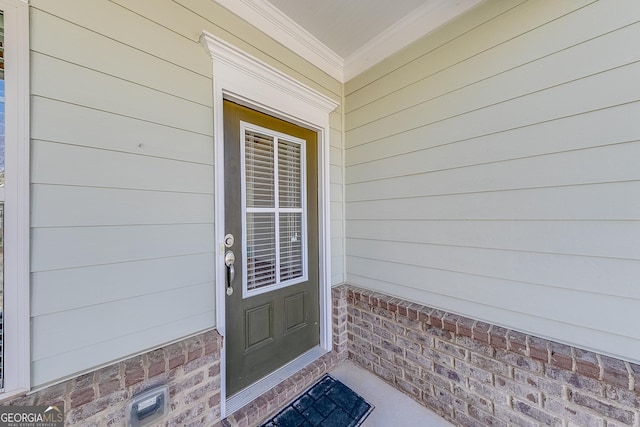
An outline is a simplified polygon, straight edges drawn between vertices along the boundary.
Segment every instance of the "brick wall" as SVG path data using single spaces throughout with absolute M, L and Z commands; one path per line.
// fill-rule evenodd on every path
M 224 420 L 220 420 L 220 356 L 222 337 L 214 330 L 123 361 L 46 388 L 31 394 L 0 402 L 0 405 L 64 405 L 66 426 L 79 425 L 84 427 L 111 426 L 124 426 L 126 421 L 126 406 L 133 395 L 157 385 L 167 385 L 169 389 L 169 414 L 160 425 L 168 427 L 177 426 L 254 426 L 271 416 L 309 387 L 320 377 L 347 357 L 347 292 L 345 286 L 332 289 L 333 325 L 333 351 L 298 372 L 265 394 L 234 413 Z
M 602 355 L 524 334 L 369 291 L 342 285 L 347 295 L 347 315 L 348 357 L 402 391 L 457 425 L 468 426 L 582 426 L 587 427 L 640 426 L 640 366 Z
M 34 393 L 2 402 L 1 405 L 64 405 L 66 425 L 80 425 L 84 427 L 111 426 L 124 426 L 126 421 L 126 406 L 133 395 L 157 385 L 167 385 L 169 389 L 169 413 L 162 425 L 171 426 L 212 426 L 220 421 L 220 351 L 222 339 L 216 331 L 210 331 L 100 369 L 38 391 Z

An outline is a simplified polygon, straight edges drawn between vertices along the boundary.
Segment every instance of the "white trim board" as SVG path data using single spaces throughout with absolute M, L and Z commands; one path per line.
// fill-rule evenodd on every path
M 485 0 L 427 0 L 425 4 L 404 17 L 346 58 L 341 57 L 286 15 L 266 0 L 214 0 L 219 4 L 253 25 L 280 43 L 342 83 L 347 81 L 436 29 Z
M 31 354 L 30 323 L 30 198 L 29 185 L 30 145 L 29 132 L 30 128 L 29 49 L 29 8 L 27 2 L 22 0 L 0 0 L 0 10 L 4 11 L 5 33 L 5 184 L 3 197 L 4 205 L 4 312 L 3 316 L 4 386 L 0 394 L 0 398 L 5 399 L 13 395 L 20 394 L 30 389 L 30 358 Z
M 343 74 L 344 62 L 342 58 L 266 0 L 215 0 L 216 2 L 253 25 L 277 41 L 341 82 L 343 82 Z
M 213 65 L 213 96 L 215 191 L 215 242 L 218 248 L 215 258 L 216 308 L 216 322 L 218 331 L 224 337 L 226 333 L 225 316 L 225 297 L 224 240 L 225 233 L 224 208 L 224 135 L 223 100 L 227 99 L 313 130 L 317 132 L 319 151 L 318 184 L 319 203 L 320 303 L 320 349 L 324 352 L 331 352 L 331 295 L 330 210 L 329 115 L 338 105 L 335 101 L 304 85 L 208 32 L 203 32 L 200 42 L 211 56 Z M 228 415 L 226 388 L 226 348 L 221 353 L 221 413 L 223 418 Z
M 228 398 L 227 402 L 227 413 L 230 414 L 243 407 L 247 402 L 251 402 L 300 370 L 309 365 L 326 353 L 321 347 L 315 347 L 300 356 L 257 382 L 250 388 L 242 391 Z

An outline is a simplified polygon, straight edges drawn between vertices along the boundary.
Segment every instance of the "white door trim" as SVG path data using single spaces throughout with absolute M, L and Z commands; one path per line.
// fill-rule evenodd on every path
M 320 307 L 320 348 L 326 352 L 331 351 L 331 283 L 329 180 L 329 113 L 339 106 L 337 102 L 297 81 L 216 36 L 204 31 L 199 40 L 211 56 L 213 64 L 213 96 L 215 192 L 215 236 L 216 254 L 214 258 L 216 289 L 216 323 L 219 333 L 224 337 L 226 332 L 225 317 L 225 272 L 222 268 L 224 252 L 224 141 L 223 100 L 227 99 L 313 130 L 318 133 L 319 159 L 319 201 Z M 226 372 L 226 349 L 223 345 L 220 362 L 221 376 L 221 418 L 227 417 Z

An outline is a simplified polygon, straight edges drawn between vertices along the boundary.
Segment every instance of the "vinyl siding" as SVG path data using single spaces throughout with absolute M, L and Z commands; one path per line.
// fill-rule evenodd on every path
M 159 0 L 112 1 L 32 0 L 31 4 L 32 170 L 32 386 L 38 386 L 100 366 L 215 326 L 214 273 L 214 165 L 211 58 L 198 41 L 204 29 L 237 45 L 262 60 L 337 101 L 343 96 L 341 84 L 210 0 L 180 1 Z M 331 117 L 331 180 L 332 212 L 342 212 L 342 113 L 339 108 Z M 331 223 L 334 258 L 344 254 L 341 215 Z M 345 281 L 341 262 L 332 272 L 335 283 Z
M 640 152 L 640 50 L 640 3 L 631 0 L 567 1 L 488 1 L 345 84 L 345 163 L 347 280 L 353 284 L 550 339 L 640 363 L 640 331 L 633 317 L 640 311 L 640 294 L 634 284 L 640 272 L 640 198 L 640 168 L 636 167 Z

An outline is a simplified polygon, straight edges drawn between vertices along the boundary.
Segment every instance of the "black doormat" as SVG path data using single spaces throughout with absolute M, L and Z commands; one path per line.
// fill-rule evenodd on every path
M 374 407 L 345 385 L 326 373 L 319 381 L 298 398 L 261 426 L 262 427 L 352 427 L 360 426 Z

